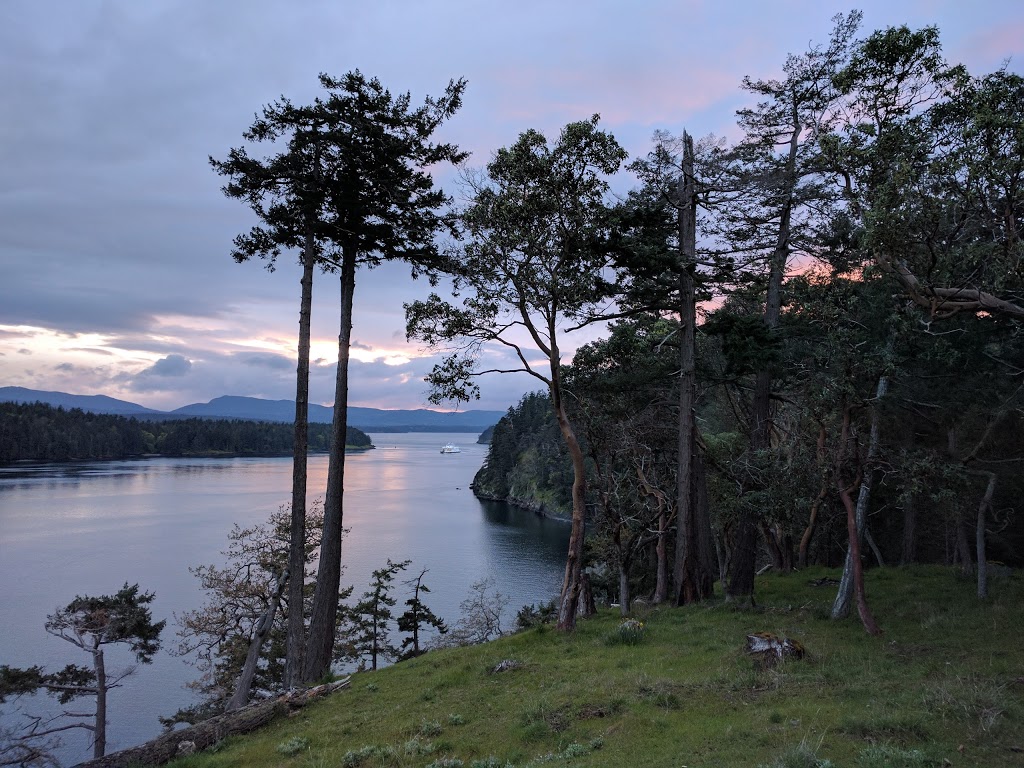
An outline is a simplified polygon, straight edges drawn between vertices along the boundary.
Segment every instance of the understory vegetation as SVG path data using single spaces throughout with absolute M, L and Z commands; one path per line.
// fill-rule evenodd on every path
M 558 633 L 545 623 L 487 644 L 436 651 L 376 672 L 355 674 L 350 688 L 248 737 L 223 741 L 214 751 L 176 761 L 175 768 L 213 768 L 217 766 L 464 766 L 586 765 L 591 766 L 874 766 L 1019 766 L 1024 745 L 1024 661 L 1017 641 L 1024 629 L 1024 583 L 1019 576 L 997 578 L 988 603 L 976 601 L 971 583 L 954 569 L 919 566 L 871 570 L 866 583 L 876 612 L 887 628 L 884 637 L 867 636 L 855 621 L 830 620 L 836 570 L 817 569 L 758 578 L 759 610 L 739 612 L 719 599 L 679 609 L 636 606 L 634 622 L 643 626 L 637 637 L 611 609 L 578 623 L 575 633 Z M 804 658 L 774 662 L 745 653 L 745 635 L 762 630 L 796 640 L 807 650 Z

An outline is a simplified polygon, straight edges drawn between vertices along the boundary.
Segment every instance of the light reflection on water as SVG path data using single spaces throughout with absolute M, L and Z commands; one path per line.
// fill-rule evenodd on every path
M 67 663 L 87 664 L 85 654 L 42 630 L 47 615 L 79 594 L 111 594 L 127 581 L 155 593 L 154 617 L 168 619 L 163 647 L 175 646 L 173 614 L 197 607 L 203 600 L 187 567 L 218 562 L 233 523 L 246 526 L 262 522 L 290 498 L 291 458 L 229 458 L 225 459 L 157 459 L 0 468 L 0 581 L 4 587 L 0 610 L 0 665 L 61 667 Z M 346 464 L 344 570 L 342 583 L 354 585 L 356 598 L 366 589 L 371 571 L 390 560 L 412 559 L 409 576 L 426 567 L 431 609 L 453 622 L 472 582 L 490 576 L 510 603 L 508 625 L 521 605 L 550 599 L 560 587 L 569 527 L 504 505 L 476 501 L 468 487 L 486 452 L 472 434 L 375 434 L 380 450 L 348 454 Z M 191 702 L 191 694 L 181 686 L 197 675 L 184 661 L 163 651 L 112 695 L 108 747 L 113 752 L 158 734 L 157 718 Z M 311 456 L 309 474 L 310 501 L 321 496 L 326 483 L 327 457 Z M 65 762 L 85 758 L 83 738 L 66 736 Z M 438 448 L 448 441 L 462 446 L 462 454 L 441 455 Z M 129 659 L 108 652 L 108 667 L 126 664 Z

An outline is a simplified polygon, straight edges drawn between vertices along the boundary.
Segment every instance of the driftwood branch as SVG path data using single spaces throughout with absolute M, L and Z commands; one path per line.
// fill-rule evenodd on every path
M 187 728 L 167 732 L 147 743 L 81 763 L 75 768 L 126 768 L 131 765 L 159 766 L 187 753 L 207 749 L 228 736 L 249 733 L 267 724 L 289 711 L 301 708 L 315 700 L 349 686 L 351 677 L 343 680 L 306 689 L 293 691 L 276 698 L 255 703 L 234 711 L 227 712 Z M 186 751 L 178 748 L 183 742 L 189 743 Z

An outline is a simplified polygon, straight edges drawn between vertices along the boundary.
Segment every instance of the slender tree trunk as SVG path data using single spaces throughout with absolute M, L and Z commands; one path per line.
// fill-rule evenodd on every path
M 677 200 L 679 243 L 679 308 L 681 329 L 677 491 L 677 527 L 674 572 L 674 604 L 682 605 L 703 600 L 712 595 L 713 580 L 703 553 L 701 544 L 705 522 L 701 515 L 707 511 L 698 504 L 696 461 L 697 452 L 695 410 L 696 386 L 696 305 L 695 286 L 696 264 L 696 222 L 697 192 L 694 174 L 694 154 L 692 138 L 684 132 L 683 162 L 677 190 Z
M 872 409 L 868 450 L 860 488 L 854 512 L 855 526 L 854 533 L 856 541 L 851 541 L 848 548 L 842 576 L 832 610 L 832 618 L 843 618 L 849 615 L 851 599 L 855 591 L 855 572 L 863 567 L 859 559 L 860 544 L 865 532 L 868 508 L 873 484 L 874 470 L 873 465 L 878 449 L 880 427 L 877 407 L 888 391 L 888 377 L 884 375 L 879 378 L 876 391 L 875 403 Z M 845 456 L 849 427 L 849 406 L 844 411 L 844 434 L 840 454 Z M 837 479 L 842 489 L 841 464 L 837 469 Z M 855 543 L 857 556 L 854 555 Z
M 998 477 L 992 472 L 979 473 L 987 476 L 986 490 L 978 508 L 976 527 L 977 579 L 977 594 L 979 599 L 986 599 L 988 595 L 987 584 L 986 528 L 987 513 L 991 506 Z
M 666 494 L 649 483 L 642 466 L 638 463 L 635 467 L 644 495 L 654 498 L 658 512 L 657 520 L 658 532 L 655 544 L 655 553 L 654 562 L 656 574 L 656 585 L 652 600 L 656 605 L 667 601 L 669 588 L 668 579 L 667 541 L 669 521 L 667 509 L 668 505 Z
M 968 528 L 967 523 L 962 517 L 958 517 L 955 523 L 955 542 L 954 563 L 958 564 L 963 574 L 970 574 L 974 566 L 970 552 L 970 548 L 967 533 Z
M 557 421 L 572 463 L 574 478 L 572 489 L 572 519 L 566 565 L 559 605 L 557 628 L 564 631 L 574 630 L 582 583 L 582 566 L 586 516 L 586 481 L 584 455 L 564 405 L 560 369 L 560 360 L 557 346 L 552 344 L 549 359 L 551 371 L 551 381 L 550 392 Z M 555 328 L 548 328 L 549 338 L 555 339 Z
M 780 572 L 789 572 L 792 568 L 791 558 L 787 555 L 784 537 L 777 527 L 763 524 L 761 528 L 762 535 L 764 539 L 771 557 L 773 568 Z
M 792 128 L 785 168 L 785 188 L 781 190 L 783 197 L 775 248 L 770 259 L 763 320 L 770 333 L 778 327 L 781 311 L 782 285 L 790 251 L 790 236 L 794 189 L 797 181 L 796 166 L 802 125 L 794 102 L 792 112 Z M 757 526 L 753 511 L 744 505 L 736 522 L 726 591 L 727 600 L 753 605 L 757 546 Z M 767 365 L 757 373 L 751 410 L 750 447 L 753 452 L 769 451 L 771 445 L 771 413 L 770 404 L 773 375 Z
M 628 615 L 630 608 L 631 596 L 629 586 L 629 573 L 632 559 L 622 541 L 623 522 L 620 518 L 616 520 L 612 534 L 612 543 L 618 563 L 619 601 L 620 615 L 624 617 Z M 606 512 L 606 516 L 610 516 L 610 506 L 607 493 L 602 493 L 602 502 Z M 642 472 L 638 469 L 638 474 L 643 478 Z
M 288 601 L 289 605 L 286 650 L 285 686 L 289 688 L 297 686 L 301 679 L 305 633 L 303 600 L 305 564 L 307 463 L 308 443 L 308 400 L 311 311 L 313 274 L 315 263 L 315 239 L 311 221 L 307 226 L 302 257 L 301 299 L 300 304 L 292 485 L 291 523 L 288 568 L 289 578 Z
M 664 503 L 659 503 L 658 536 L 655 547 L 656 567 L 656 585 L 653 600 L 656 605 L 665 602 L 668 597 L 668 562 L 667 558 L 668 518 Z
M 108 690 L 103 649 L 99 647 L 99 641 L 97 638 L 96 647 L 92 650 L 96 680 L 96 699 L 95 726 L 93 732 L 94 742 L 93 759 L 105 756 L 106 746 L 107 699 Z
M 904 502 L 903 511 L 903 532 L 900 565 L 908 565 L 916 562 L 917 557 L 916 548 L 916 506 L 912 496 L 907 496 Z
M 870 528 L 865 527 L 864 534 L 865 540 L 868 546 L 872 551 L 876 559 L 877 564 L 881 567 L 885 566 L 883 555 L 874 538 L 871 533 Z
M 859 616 L 865 629 L 869 634 L 878 635 L 881 631 L 873 617 L 867 603 L 864 584 L 860 548 L 861 531 L 858 527 L 858 516 L 860 500 L 855 504 L 851 495 L 852 486 L 847 486 L 843 483 L 841 468 L 847 452 L 847 446 L 850 440 L 850 407 L 844 404 L 840 447 L 837 465 L 836 479 L 840 497 L 847 515 L 847 527 L 849 546 L 847 558 L 850 574 L 848 580 L 845 568 L 843 582 L 849 581 L 851 590 L 856 601 Z M 849 595 L 845 595 L 845 601 L 841 604 L 841 599 L 844 595 L 842 582 L 831 614 L 834 619 L 843 618 L 849 614 Z M 863 493 L 863 481 L 861 487 Z
M 808 523 L 802 536 L 799 544 L 798 553 L 798 568 L 803 569 L 807 567 L 808 561 L 809 548 L 816 528 L 817 521 L 821 506 L 825 500 L 828 492 L 828 482 L 827 478 L 823 478 L 817 495 L 811 506 Z
M 711 519 L 710 503 L 708 493 L 706 465 L 702 454 L 698 449 L 694 454 L 694 482 L 693 491 L 694 497 L 693 506 L 695 514 L 696 534 L 696 548 L 699 577 L 695 579 L 704 600 L 713 597 L 717 571 Z
M 630 604 L 631 600 L 630 591 L 630 573 L 621 555 L 618 561 L 618 614 L 626 618 L 630 613 Z
M 352 325 L 352 315 L 356 265 L 355 253 L 346 247 L 343 254 L 340 284 L 340 322 L 335 397 L 326 499 L 324 509 L 324 525 L 315 592 L 312 605 L 303 679 L 305 683 L 311 684 L 321 679 L 330 667 L 335 638 L 340 584 L 343 525 L 343 502 L 345 455 L 347 428 L 348 374 Z
M 227 704 L 225 710 L 232 711 L 239 709 L 247 705 L 262 649 L 271 631 L 281 598 L 288 581 L 288 573 L 286 569 L 277 580 L 275 590 L 271 597 L 270 604 L 256 625 L 243 668 L 232 697 Z
M 588 573 L 584 570 L 581 576 L 580 605 L 579 612 L 582 617 L 589 617 L 595 615 L 597 611 L 591 581 Z

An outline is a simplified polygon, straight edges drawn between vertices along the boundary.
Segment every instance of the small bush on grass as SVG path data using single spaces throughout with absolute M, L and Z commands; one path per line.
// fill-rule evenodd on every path
M 942 765 L 942 761 L 930 757 L 920 750 L 916 749 L 905 749 L 891 745 L 872 745 L 861 752 L 856 761 L 857 768 L 929 768 Z
M 804 742 L 797 746 L 790 749 L 775 759 L 772 763 L 759 765 L 758 768 L 836 768 L 830 760 L 818 758 L 815 751 Z
M 444 757 L 427 764 L 426 768 L 464 768 L 464 763 L 461 759 L 452 757 Z
M 637 619 L 632 618 L 624 620 L 620 623 L 617 629 L 606 637 L 606 645 L 613 645 L 620 644 L 627 645 L 636 645 L 644 640 L 646 632 L 646 627 L 644 623 Z
M 278 753 L 287 756 L 293 756 L 309 749 L 310 743 L 308 739 L 300 737 L 293 737 L 277 745 L 276 749 Z
M 442 731 L 442 727 L 440 723 L 435 721 L 423 721 L 419 729 L 418 734 L 420 736 L 430 737 L 440 735 Z

